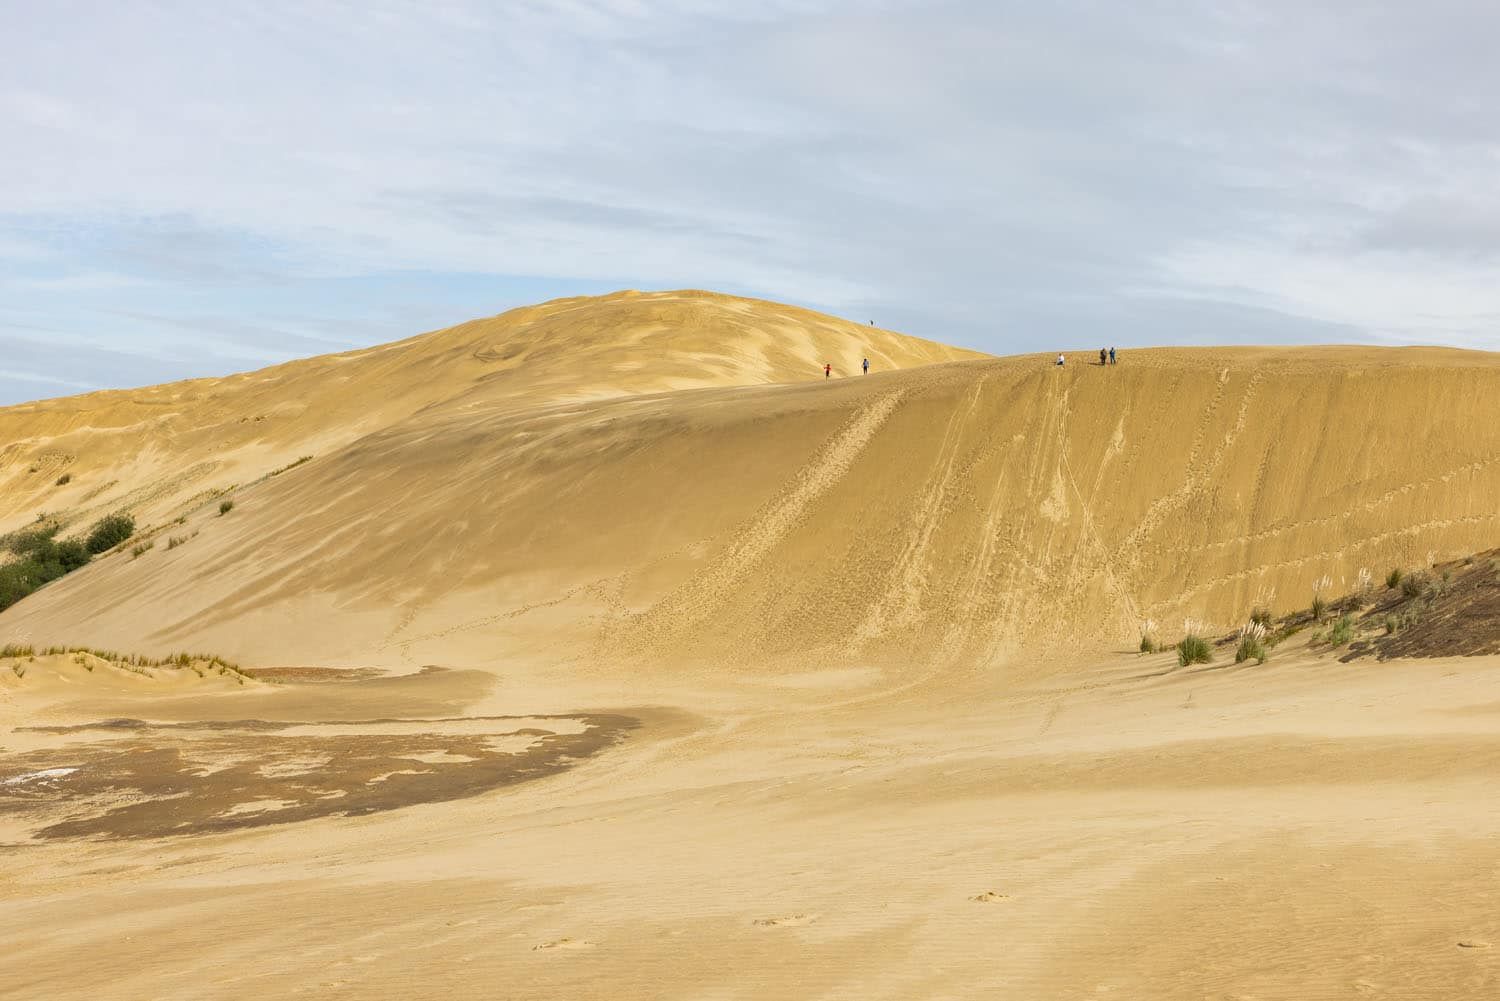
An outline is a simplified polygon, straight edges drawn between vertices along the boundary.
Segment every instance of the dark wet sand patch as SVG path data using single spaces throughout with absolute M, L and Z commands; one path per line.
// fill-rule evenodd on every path
M 106 738 L 0 758 L 0 814 L 34 820 L 36 838 L 145 838 L 222 832 L 336 816 L 361 816 L 407 806 L 466 798 L 508 785 L 557 774 L 619 742 L 640 723 L 633 717 L 610 714 L 579 714 L 570 716 L 471 717 L 428 720 L 404 718 L 316 723 L 256 720 L 158 724 L 124 718 L 66 727 L 30 728 L 64 738 L 106 732 Z

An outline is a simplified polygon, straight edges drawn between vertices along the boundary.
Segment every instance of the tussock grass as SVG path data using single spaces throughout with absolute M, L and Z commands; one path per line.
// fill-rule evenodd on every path
M 1260 664 L 1264 664 L 1269 657 L 1269 650 L 1266 644 L 1266 626 L 1253 620 L 1240 629 L 1238 645 L 1235 656 L 1235 663 L 1238 664 L 1253 659 Z
M 1392 568 L 1388 573 L 1385 580 L 1387 589 L 1393 590 L 1400 586 L 1403 578 L 1403 571 L 1399 568 Z
M 1211 646 L 1206 639 L 1195 634 L 1188 634 L 1177 645 L 1179 665 L 1183 667 L 1200 663 L 1206 664 L 1212 662 Z
M 219 505 L 219 516 L 223 516 L 233 510 L 235 503 L 232 499 L 225 499 Z
M 1337 647 L 1347 645 L 1354 637 L 1354 619 L 1352 615 L 1344 614 L 1331 627 L 1328 633 L 1327 639 L 1330 645 Z

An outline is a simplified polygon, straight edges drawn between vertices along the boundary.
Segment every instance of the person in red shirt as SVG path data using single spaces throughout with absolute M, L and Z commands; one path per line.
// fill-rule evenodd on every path
M 831 378 L 831 363 L 825 363 L 825 379 Z

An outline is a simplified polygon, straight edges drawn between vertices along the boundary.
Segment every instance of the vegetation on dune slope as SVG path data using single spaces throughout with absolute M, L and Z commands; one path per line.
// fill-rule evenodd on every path
M 10 555 L 9 561 L 0 565 L 0 612 L 41 587 L 87 564 L 95 554 L 101 553 L 130 538 L 134 531 L 134 521 L 128 515 L 112 515 L 96 523 L 85 542 L 74 539 L 57 540 L 57 526 L 46 526 L 12 533 L 0 539 L 0 552 Z

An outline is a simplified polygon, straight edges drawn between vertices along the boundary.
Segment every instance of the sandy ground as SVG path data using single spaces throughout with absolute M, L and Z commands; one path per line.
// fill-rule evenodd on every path
M 1483 998 L 1500 985 L 1500 816 L 1489 795 L 1500 760 L 1500 662 L 1493 658 L 1349 664 L 1285 648 L 1267 666 L 1179 669 L 1165 657 L 1116 656 L 1008 691 L 993 679 L 936 674 L 894 685 L 882 673 L 841 671 L 663 692 L 659 708 L 612 706 L 643 721 L 623 743 L 556 775 L 448 802 L 203 836 L 6 843 L 0 982 L 16 998 L 467 997 L 696 998 Z M 527 697 L 503 683 L 477 700 L 464 680 L 431 675 L 428 698 L 451 694 L 473 716 L 555 711 L 552 694 Z M 48 719 L 97 717 L 129 708 L 159 719 L 193 700 L 139 696 L 49 701 Z M 319 716 L 327 685 L 225 695 L 260 714 L 277 701 L 281 716 Z

